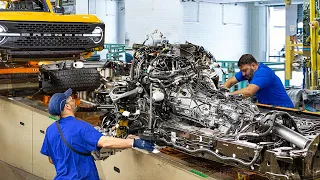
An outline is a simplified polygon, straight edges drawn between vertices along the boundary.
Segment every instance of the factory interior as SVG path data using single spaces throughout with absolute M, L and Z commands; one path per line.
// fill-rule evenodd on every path
M 156 180 L 179 179 L 198 180 L 301 180 L 320 179 L 320 0 L 0 0 L 0 180 L 84 179 L 93 180 Z

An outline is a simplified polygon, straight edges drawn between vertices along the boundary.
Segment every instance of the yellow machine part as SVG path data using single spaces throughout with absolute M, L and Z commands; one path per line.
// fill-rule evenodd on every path
M 120 137 L 122 135 L 126 132 L 126 129 L 121 129 L 121 127 L 128 127 L 128 122 L 130 121 L 126 120 L 120 120 L 118 124 L 118 128 L 116 130 L 116 137 Z M 123 109 L 120 109 L 119 112 L 122 113 L 126 110 Z
M 293 54 L 292 49 L 294 48 L 290 45 L 292 44 L 290 36 L 286 36 L 286 45 L 285 49 L 286 53 L 285 59 L 286 57 L 285 64 L 285 78 L 286 80 L 290 80 L 292 77 L 292 64 Z
M 305 46 L 302 44 L 298 44 L 293 41 L 290 36 L 286 36 L 286 48 L 285 75 L 285 79 L 288 80 L 292 79 L 292 67 L 293 59 L 295 58 L 295 54 L 300 54 L 302 55 L 310 58 L 310 62 L 306 66 L 310 68 L 310 75 L 307 75 L 306 80 L 306 88 L 309 89 L 313 90 L 318 89 L 319 84 L 320 72 L 320 54 L 318 54 L 319 49 L 320 35 L 318 34 L 319 30 L 319 22 L 315 19 L 319 17 L 319 14 L 316 9 L 316 0 L 309 0 L 309 5 L 310 9 L 309 13 L 310 17 L 310 23 L 309 21 L 310 29 L 310 36 L 306 39 L 308 40 L 305 41 L 310 42 L 310 47 Z M 299 51 L 295 51 L 295 47 L 299 47 L 300 46 L 303 48 L 310 48 L 310 51 L 304 50 L 302 51 L 304 52 Z
M 319 64 L 317 61 L 320 57 L 317 53 L 318 45 L 318 41 L 319 39 L 317 31 L 318 31 L 318 22 L 314 20 L 318 15 L 317 16 L 316 7 L 316 1 L 314 0 L 310 0 L 310 36 L 311 40 L 310 47 L 311 53 L 310 51 L 311 59 L 311 64 L 310 62 L 311 68 L 311 85 L 310 89 L 317 89 L 318 85 L 318 76 L 319 78 L 318 72 L 319 68 Z
M 94 53 L 95 52 L 84 52 L 86 53 L 82 53 L 81 56 L 85 59 L 87 59 L 91 57 Z M 99 51 L 100 51 L 100 50 L 99 49 Z
M 97 16 L 91 15 L 69 15 L 57 14 L 53 12 L 52 4 L 51 4 L 50 0 L 46 0 L 45 2 L 47 5 L 50 12 L 36 12 L 18 11 L 20 12 L 15 11 L 9 12 L 11 11 L 4 11 L 0 12 L 0 19 L 3 21 L 34 21 L 53 22 L 72 22 L 93 23 L 101 23 L 101 20 L 96 17 Z M 5 0 L 9 3 L 11 1 Z M 0 0 L 0 1 L 4 1 L 2 0 Z
M 126 132 L 126 129 L 121 129 L 120 127 L 128 127 L 128 122 L 130 121 L 126 120 L 120 120 L 119 122 L 119 128 L 117 128 L 117 130 L 116 137 L 120 137 L 122 135 Z

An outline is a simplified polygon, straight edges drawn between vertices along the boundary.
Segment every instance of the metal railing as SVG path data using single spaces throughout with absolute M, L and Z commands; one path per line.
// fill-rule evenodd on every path
M 120 58 L 125 57 L 126 49 L 126 48 L 125 44 L 105 44 L 104 47 L 104 49 L 108 50 L 108 53 L 106 55 L 106 59 L 109 60 L 109 59 L 112 60 L 120 60 Z

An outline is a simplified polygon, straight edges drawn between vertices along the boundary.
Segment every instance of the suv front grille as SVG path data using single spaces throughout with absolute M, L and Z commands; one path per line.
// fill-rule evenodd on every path
M 95 43 L 93 38 L 89 36 L 84 36 L 84 34 L 92 34 L 96 27 L 100 27 L 104 32 L 104 24 L 100 23 L 82 23 L 74 22 L 76 23 L 52 22 L 22 22 L 4 21 L 0 21 L 0 25 L 6 27 L 8 34 L 20 33 L 20 36 L 8 36 L 5 40 L 1 45 L 0 49 L 13 49 L 17 50 L 20 49 L 27 50 L 25 49 L 36 50 L 52 50 L 50 49 L 68 50 L 68 48 L 75 50 L 91 50 L 96 47 L 102 47 L 104 44 L 104 38 L 99 43 Z
M 19 32 L 28 33 L 49 33 L 47 32 L 54 33 L 83 33 L 92 31 L 95 28 L 91 26 L 93 25 L 92 24 L 76 23 L 69 23 L 71 24 L 63 23 L 19 23 L 14 25 L 14 29 L 20 30 L 19 31 Z
M 22 37 L 24 38 L 19 38 L 18 40 L 14 42 L 15 45 L 19 47 L 63 47 L 72 47 L 77 48 L 75 47 L 84 48 L 91 45 L 91 43 L 89 39 L 82 37 Z

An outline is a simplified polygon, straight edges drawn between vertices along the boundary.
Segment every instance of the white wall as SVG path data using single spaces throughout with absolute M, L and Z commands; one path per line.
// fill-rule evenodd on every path
M 89 0 L 91 1 L 85 0 L 77 0 L 76 3 L 76 14 L 91 14 L 95 15 L 101 20 L 105 23 L 105 33 L 106 31 L 105 42 L 108 43 L 117 43 L 117 3 L 116 1 L 106 0 Z
M 182 6 L 180 0 L 126 0 L 125 3 L 126 9 L 126 13 L 125 17 L 126 21 L 126 39 L 130 47 L 134 43 L 141 43 L 144 41 L 147 34 L 150 34 L 157 30 L 161 31 L 167 39 L 169 39 L 171 43 L 181 42 L 183 34 Z
M 270 50 L 269 55 L 272 56 L 276 56 L 280 55 L 280 50 L 284 47 L 285 43 L 286 33 L 286 13 L 284 5 L 279 7 L 270 7 L 269 10 L 270 14 L 269 19 L 269 38 L 270 36 L 269 47 Z M 275 61 L 279 60 L 279 58 L 269 58 L 270 61 Z
M 171 43 L 183 43 L 186 41 L 201 45 L 207 49 L 219 60 L 238 60 L 243 53 L 250 53 L 249 46 L 250 35 L 249 30 L 249 9 L 248 5 L 239 3 L 237 5 L 233 4 L 221 4 L 202 2 L 181 2 L 181 0 L 125 0 L 125 5 L 120 6 L 125 10 L 125 18 L 119 18 L 119 8 L 118 1 L 104 0 L 90 0 L 88 5 L 88 0 L 77 0 L 77 5 L 76 7 L 77 13 L 87 13 L 96 14 L 106 25 L 106 43 L 123 43 L 123 38 L 120 37 L 122 31 L 118 25 L 120 20 L 125 20 L 125 37 L 129 47 L 134 43 L 142 43 L 145 39 L 146 35 L 152 33 L 156 30 L 161 31 Z M 119 38 L 121 42 L 117 42 Z
M 145 39 L 146 35 L 152 33 L 156 30 L 161 31 L 171 43 L 183 43 L 187 41 L 203 46 L 207 49 L 219 60 L 238 60 L 243 53 L 249 53 L 249 44 L 250 34 L 248 29 L 249 25 L 249 7 L 245 4 L 221 4 L 202 2 L 181 2 L 181 0 L 125 0 L 125 4 L 119 6 L 119 1 L 103 0 L 89 0 L 77 0 L 76 10 L 77 14 L 86 14 L 88 13 L 97 15 L 106 25 L 106 43 L 123 43 L 122 35 L 123 31 L 119 21 L 125 21 L 125 37 L 129 47 L 134 43 L 142 43 Z M 120 11 L 126 14 L 123 19 Z M 104 57 L 105 52 L 101 53 Z
M 238 60 L 243 53 L 248 53 L 249 47 L 248 20 L 248 7 L 244 4 L 220 4 L 200 2 L 196 3 L 189 2 L 184 4 L 184 40 L 201 45 L 207 49 L 219 60 Z M 198 14 L 198 18 L 194 18 Z
M 226 4 L 224 5 L 212 3 L 198 2 L 182 2 L 179 0 L 126 0 L 126 39 L 130 40 L 129 45 L 133 43 L 140 43 L 144 41 L 145 35 L 151 33 L 157 29 L 164 33 L 164 34 L 171 43 L 183 43 L 187 41 L 203 46 L 207 49 L 219 60 L 238 60 L 243 53 L 249 53 L 248 14 L 248 7 L 244 4 Z
M 118 1 L 106 0 L 77 0 L 76 3 L 76 14 L 91 14 L 95 15 L 101 20 L 105 23 L 105 43 L 120 43 L 118 39 L 121 39 L 118 33 L 119 33 L 119 28 L 124 29 L 119 26 L 118 20 L 121 15 L 119 11 L 119 3 Z M 104 50 L 100 52 L 97 53 L 100 54 L 103 60 L 106 56 L 107 52 L 108 51 Z
M 268 10 L 267 6 L 256 6 L 253 4 L 249 4 L 249 15 L 248 19 L 249 23 L 249 27 L 248 32 L 250 36 L 249 37 L 249 53 L 253 55 L 257 60 L 258 61 L 267 61 L 268 59 L 268 29 L 271 29 L 267 27 L 268 25 Z
M 101 20 L 105 23 L 105 30 L 106 34 L 105 39 L 105 43 L 117 43 L 117 3 L 116 1 L 104 0 L 90 0 L 88 5 L 92 7 L 89 9 L 89 13 L 95 15 Z
M 89 13 L 88 8 L 88 0 L 76 0 L 76 14 L 87 14 Z

